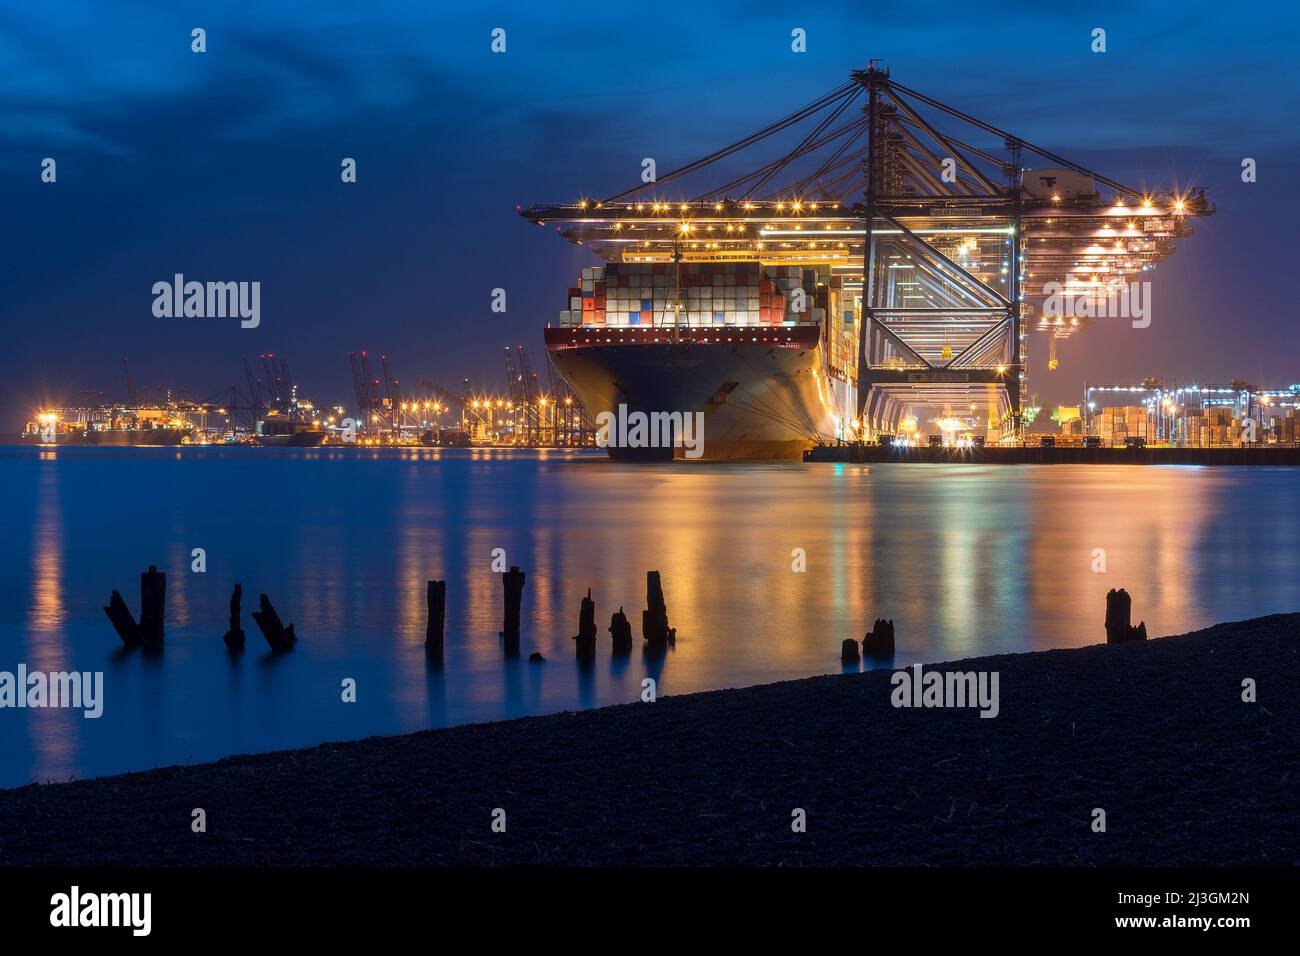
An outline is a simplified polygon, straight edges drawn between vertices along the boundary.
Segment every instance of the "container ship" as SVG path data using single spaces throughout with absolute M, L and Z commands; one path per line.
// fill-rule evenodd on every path
M 578 285 L 569 289 L 567 307 L 544 333 L 550 358 L 591 415 L 679 413 L 700 422 L 699 457 L 716 460 L 795 459 L 814 443 L 846 438 L 855 413 L 854 358 L 857 345 L 854 322 L 861 293 L 845 287 L 829 266 L 767 265 L 757 261 L 721 262 L 621 262 L 583 268 Z M 608 443 L 613 458 L 662 459 L 689 457 L 682 446 L 632 447 Z
M 322 444 L 326 436 L 326 431 L 319 423 L 271 414 L 264 419 L 257 422 L 254 441 L 257 445 L 265 447 L 315 447 Z

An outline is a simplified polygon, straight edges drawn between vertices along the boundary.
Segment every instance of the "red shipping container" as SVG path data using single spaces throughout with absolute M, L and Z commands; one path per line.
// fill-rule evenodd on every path
M 589 312 L 594 311 L 595 307 L 594 299 L 590 298 L 583 298 L 583 312 Z

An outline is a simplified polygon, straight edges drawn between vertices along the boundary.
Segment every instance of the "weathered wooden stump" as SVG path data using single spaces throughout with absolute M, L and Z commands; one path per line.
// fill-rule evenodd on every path
M 647 576 L 647 608 L 642 615 L 643 637 L 652 649 L 661 649 L 675 642 L 675 629 L 669 627 L 665 600 L 661 584 L 660 571 L 648 571 Z
M 238 582 L 234 587 L 230 601 L 229 610 L 229 627 L 222 639 L 230 651 L 239 652 L 244 650 L 246 636 L 241 624 L 240 616 L 241 610 L 242 587 Z
M 845 663 L 857 663 L 860 658 L 858 646 L 858 642 L 851 638 L 845 638 L 842 643 L 841 660 Z
M 443 651 L 445 622 L 446 580 L 428 580 L 426 592 L 427 615 L 426 636 L 426 647 L 429 653 L 441 655 Z
M 139 626 L 140 639 L 146 648 L 157 649 L 162 646 L 164 638 L 164 628 L 166 575 L 151 565 L 147 571 L 141 574 L 141 610 Z
M 259 598 L 260 610 L 252 612 L 252 616 L 259 627 L 272 651 L 278 653 L 291 650 L 297 640 L 292 623 L 285 627 L 266 594 L 262 593 Z
M 504 588 L 505 606 L 503 629 L 500 635 L 505 644 L 506 656 L 519 656 L 521 609 L 522 594 L 526 576 L 517 566 L 511 566 L 510 570 L 502 575 Z
M 528 660 L 531 663 L 538 663 L 545 662 L 544 656 L 539 652 L 535 652 L 530 653 Z
M 114 589 L 111 594 L 109 605 L 102 607 L 126 647 L 133 647 L 139 645 L 141 641 L 138 625 L 118 590 Z
M 1147 640 L 1145 622 L 1141 622 L 1136 628 L 1131 625 L 1132 599 L 1125 589 L 1111 589 L 1106 595 L 1106 611 L 1105 626 L 1107 637 L 1107 643 L 1116 643 Z
M 575 637 L 577 658 L 581 661 L 588 662 L 594 660 L 596 654 L 597 628 L 595 621 L 595 605 L 589 587 L 586 597 L 582 599 L 580 610 L 579 632 Z
M 633 637 L 630 623 L 621 606 L 618 611 L 612 615 L 609 629 L 612 639 L 612 652 L 615 657 L 630 655 L 633 644 Z
M 863 656 L 875 659 L 891 659 L 895 653 L 895 642 L 894 625 L 892 620 L 876 619 L 872 631 L 864 635 L 862 642 Z

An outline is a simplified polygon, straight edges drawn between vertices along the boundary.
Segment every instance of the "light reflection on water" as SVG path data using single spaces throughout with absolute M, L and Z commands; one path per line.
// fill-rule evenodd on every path
M 1125 585 L 1152 634 L 1178 633 L 1220 621 L 1300 608 L 1299 474 L 1296 470 L 1031 466 L 615 464 L 586 454 L 345 450 L 0 448 L 4 548 L 0 562 L 0 668 L 106 670 L 105 717 L 93 722 L 66 711 L 0 710 L 0 785 L 99 774 L 340 739 L 635 700 L 648 674 L 669 694 L 836 672 L 840 640 L 861 635 L 878 615 L 896 620 L 900 664 L 1099 642 L 1107 588 Z M 168 574 L 168 648 L 160 661 L 118 652 L 119 642 L 100 608 L 115 586 L 138 609 L 138 573 L 153 562 Z M 647 569 L 661 570 L 678 644 L 662 661 L 609 657 L 608 616 L 622 604 L 638 635 Z M 527 572 L 522 660 L 503 661 L 497 638 L 502 616 L 500 579 L 488 569 L 494 547 Z M 449 580 L 445 666 L 431 667 L 423 650 L 425 580 Z M 302 636 L 294 654 L 272 659 L 249 616 L 263 590 Z M 579 670 L 572 651 L 580 598 L 590 586 L 597 604 L 601 651 L 591 671 Z M 243 583 L 248 653 L 232 661 L 221 642 L 233 582 Z M 190 572 L 191 549 L 206 549 L 207 574 Z M 344 677 L 358 680 L 358 703 L 341 703 Z M 796 548 L 807 552 L 807 573 L 790 570 Z M 1091 572 L 1096 548 L 1106 550 L 1106 573 Z M 528 665 L 531 650 L 541 650 L 548 663 Z

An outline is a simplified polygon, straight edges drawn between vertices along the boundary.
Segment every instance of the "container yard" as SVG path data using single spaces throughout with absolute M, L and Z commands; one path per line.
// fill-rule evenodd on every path
M 805 461 L 978 461 L 992 463 L 1255 464 L 1300 465 L 1300 384 L 1283 387 L 1255 387 L 1240 380 L 1228 385 L 1163 386 L 1152 380 L 1140 385 L 1086 386 L 1084 405 L 1057 409 L 1060 432 L 1028 433 L 1021 444 L 990 447 L 970 440 L 970 430 L 938 431 L 952 420 L 931 423 L 937 432 L 922 440 L 907 434 L 884 437 L 874 443 L 844 443 L 814 447 L 805 454 Z
M 1154 382 L 1142 385 L 1086 386 L 1082 429 L 1085 434 L 1100 438 L 1103 446 L 1109 447 L 1137 440 L 1150 444 L 1195 448 L 1237 448 L 1263 445 L 1294 446 L 1300 441 L 1297 423 L 1300 412 L 1300 384 L 1281 387 L 1256 387 L 1241 380 L 1225 385 L 1172 385 L 1164 387 Z

